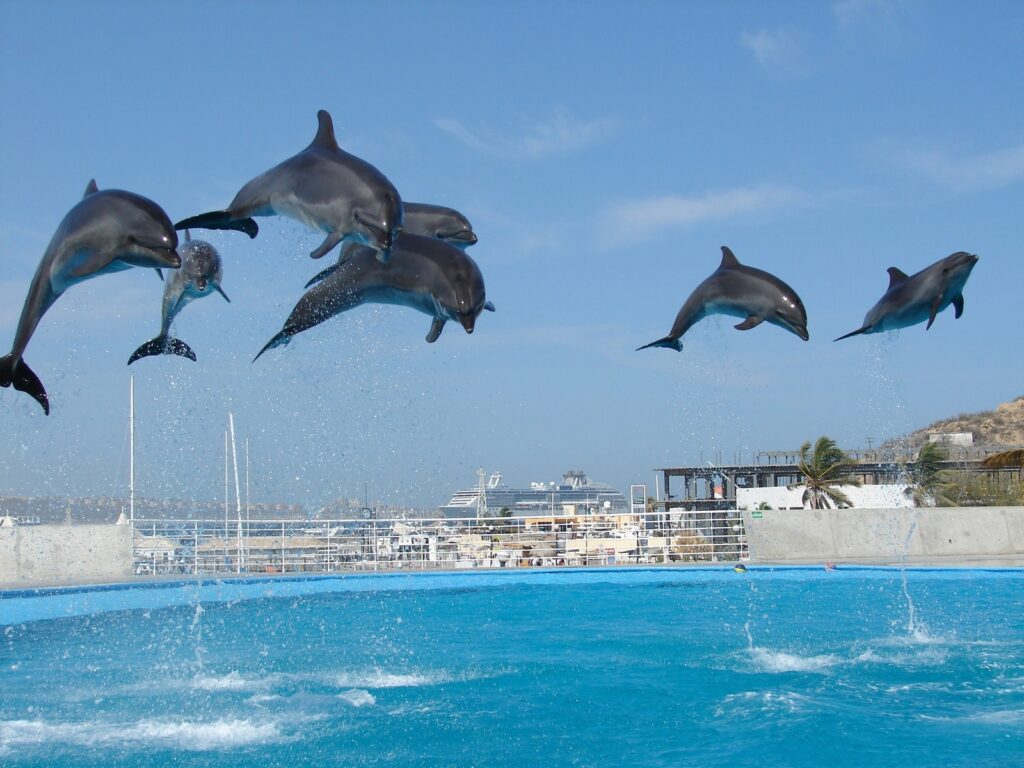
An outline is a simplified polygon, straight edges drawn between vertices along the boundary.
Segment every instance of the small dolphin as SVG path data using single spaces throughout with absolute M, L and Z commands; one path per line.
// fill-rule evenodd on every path
M 359 248 L 332 274 L 309 290 L 296 305 L 280 332 L 261 349 L 254 361 L 268 349 L 287 344 L 292 337 L 336 315 L 365 303 L 393 304 L 407 306 L 432 316 L 433 320 L 426 342 L 436 342 L 448 320 L 457 320 L 471 335 L 478 315 L 485 309 L 494 312 L 494 307 L 486 298 L 483 277 L 476 263 L 460 249 L 438 239 L 403 232 L 397 239 L 388 265 L 381 264 L 370 247 Z
M 403 232 L 437 238 L 463 249 L 477 243 L 478 239 L 468 219 L 457 210 L 443 206 L 415 203 L 405 203 Z M 337 263 L 321 271 L 306 283 L 306 288 L 324 279 L 341 265 L 355 249 L 361 246 L 356 243 L 347 243 L 342 246 Z
M 259 230 L 253 216 L 283 215 L 297 220 L 310 227 L 327 233 L 326 240 L 309 255 L 316 260 L 346 239 L 374 246 L 381 261 L 386 261 L 394 238 L 403 227 L 403 205 L 397 189 L 378 169 L 361 159 L 342 150 L 336 140 L 331 115 L 320 109 L 318 131 L 312 143 L 302 151 L 245 184 L 226 210 L 205 213 L 175 223 L 175 229 L 195 228 L 239 230 L 255 238 Z
M 169 336 L 169 328 L 175 318 L 188 303 L 195 299 L 204 297 L 216 291 L 227 301 L 231 301 L 221 288 L 222 266 L 220 255 L 211 244 L 200 240 L 192 240 L 190 232 L 185 230 L 185 244 L 178 250 L 182 266 L 165 282 L 162 305 L 161 331 L 158 336 L 142 345 L 131 356 L 128 365 L 145 356 L 165 354 L 172 354 L 197 360 L 193 350 L 182 340 Z
M 81 201 L 68 212 L 58 227 L 45 252 L 33 278 L 23 307 L 11 353 L 0 359 L 0 386 L 11 386 L 32 396 L 49 415 L 49 401 L 42 383 L 21 357 L 41 318 L 63 292 L 75 284 L 102 274 L 124 270 L 134 266 L 150 268 L 178 268 L 182 262 L 176 250 L 179 240 L 167 214 L 154 202 L 140 195 L 116 189 L 99 191 L 94 180 L 90 180 Z
M 926 330 L 930 328 L 937 315 L 951 304 L 955 307 L 955 318 L 960 318 L 964 308 L 963 289 L 979 256 L 960 251 L 940 260 L 910 277 L 894 266 L 889 268 L 890 283 L 885 295 L 867 312 L 862 327 L 836 339 L 836 341 L 860 334 L 868 334 L 903 328 L 918 324 L 927 320 Z
M 743 318 L 743 322 L 735 326 L 738 330 L 748 330 L 766 321 L 793 333 L 804 340 L 808 340 L 806 311 L 800 298 L 793 289 L 770 273 L 740 264 L 730 249 L 722 245 L 723 258 L 719 268 L 693 291 L 678 313 L 669 335 L 639 348 L 664 347 L 682 350 L 680 338 L 695 324 L 708 315 L 721 314 Z
M 437 205 L 417 203 L 404 203 L 404 225 L 403 230 L 411 234 L 418 234 L 433 237 L 463 248 L 476 244 L 478 239 L 467 217 L 455 209 Z

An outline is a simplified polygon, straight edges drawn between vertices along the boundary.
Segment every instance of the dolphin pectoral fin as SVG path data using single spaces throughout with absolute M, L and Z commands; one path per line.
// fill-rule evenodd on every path
M 677 351 L 682 351 L 683 346 L 681 341 L 679 338 L 665 337 L 638 348 L 636 351 L 654 347 L 661 347 L 673 349 Z
M 341 263 L 337 263 L 323 270 L 310 279 L 303 287 L 308 288 L 317 283 L 322 281 L 338 269 Z
M 16 390 L 28 394 L 41 405 L 46 415 L 50 412 L 48 399 L 45 389 L 37 376 L 23 360 L 19 360 L 16 366 L 12 364 L 12 355 L 7 355 L 0 359 L 0 386 L 4 387 L 13 386 Z
M 184 341 L 167 335 L 161 335 L 141 345 L 130 357 L 128 365 L 144 357 L 165 354 L 177 355 L 196 361 L 195 353 Z
M 292 337 L 286 330 L 282 330 L 271 339 L 259 352 L 253 359 L 253 363 L 265 352 L 269 349 L 275 348 L 279 346 L 287 345 L 290 341 Z
M 435 342 L 441 334 L 446 323 L 446 320 L 442 318 L 435 318 L 432 323 L 429 333 L 426 337 L 426 341 L 429 343 Z
M 220 285 L 215 284 L 214 288 L 228 303 L 232 303 L 230 299 L 222 289 Z
M 941 304 L 942 295 L 938 295 L 932 303 L 928 322 L 926 328 L 927 331 L 931 326 L 935 320 Z
M 229 211 L 214 211 L 195 216 L 178 222 L 173 226 L 177 230 L 195 228 L 217 230 L 231 230 L 243 232 L 251 238 L 255 238 L 259 230 L 257 223 L 251 218 L 236 219 Z
M 155 271 L 161 281 L 165 281 L 163 276 L 162 271 L 160 268 L 155 268 Z
M 853 336 L 867 333 L 867 327 L 863 327 L 833 340 L 838 341 L 844 339 L 849 338 Z
M 329 252 L 340 243 L 344 236 L 340 231 L 330 232 L 321 245 L 309 254 L 311 258 L 316 259 L 321 258 Z
M 953 298 L 952 303 L 955 309 L 955 319 L 959 319 L 963 313 L 964 307 L 964 300 L 962 294 L 960 294 Z
M 487 301 L 484 305 L 484 309 L 491 312 L 495 312 L 496 310 L 494 305 L 491 301 Z
M 742 322 L 734 326 L 738 330 L 745 331 L 754 328 L 763 322 L 763 318 L 755 315 L 750 315 Z

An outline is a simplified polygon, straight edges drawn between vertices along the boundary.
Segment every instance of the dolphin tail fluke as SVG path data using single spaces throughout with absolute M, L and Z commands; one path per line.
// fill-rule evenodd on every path
M 868 329 L 866 326 L 861 328 L 837 338 L 833 341 L 838 341 L 858 335 L 862 334 L 867 333 Z
M 335 264 L 318 273 L 308 281 L 304 287 L 308 288 L 317 283 L 322 281 L 335 271 L 336 271 L 341 264 Z
M 251 218 L 236 218 L 228 211 L 214 211 L 188 218 L 178 222 L 174 226 L 176 230 L 192 228 L 219 230 L 233 230 L 243 232 L 253 239 L 257 236 L 259 229 L 257 223 Z
M 681 352 L 684 346 L 679 338 L 666 337 L 637 348 L 637 351 L 654 347 L 659 347 L 670 348 Z
M 12 386 L 17 390 L 28 394 L 40 404 L 45 414 L 49 415 L 49 402 L 45 389 L 37 376 L 22 359 L 15 364 L 11 354 L 0 358 L 0 386 L 5 387 Z
M 270 349 L 289 344 L 292 337 L 286 330 L 282 330 L 267 343 L 254 358 L 253 363 L 265 352 Z
M 195 354 L 188 344 L 181 340 L 167 335 L 163 335 L 154 338 L 140 346 L 130 357 L 128 365 L 143 357 L 160 355 L 165 354 L 176 355 L 196 361 Z

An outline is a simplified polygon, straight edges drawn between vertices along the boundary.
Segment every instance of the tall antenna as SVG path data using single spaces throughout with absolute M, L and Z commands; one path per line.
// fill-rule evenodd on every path
M 129 421 L 130 443 L 130 467 L 129 490 L 129 507 L 130 511 L 129 520 L 133 530 L 134 525 L 135 509 L 135 448 L 134 444 L 135 430 L 134 393 L 134 378 L 132 374 L 130 377 L 130 406 Z
M 485 472 L 483 468 L 479 468 L 477 472 L 478 480 L 477 493 L 477 519 L 479 520 L 488 517 L 487 497 L 485 479 Z

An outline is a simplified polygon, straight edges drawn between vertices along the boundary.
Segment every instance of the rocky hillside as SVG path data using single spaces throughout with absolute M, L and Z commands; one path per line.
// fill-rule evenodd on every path
M 998 405 L 994 410 L 958 415 L 954 417 L 936 422 L 909 435 L 911 446 L 923 443 L 930 432 L 973 432 L 975 444 L 1024 445 L 1024 395 L 1010 402 Z

